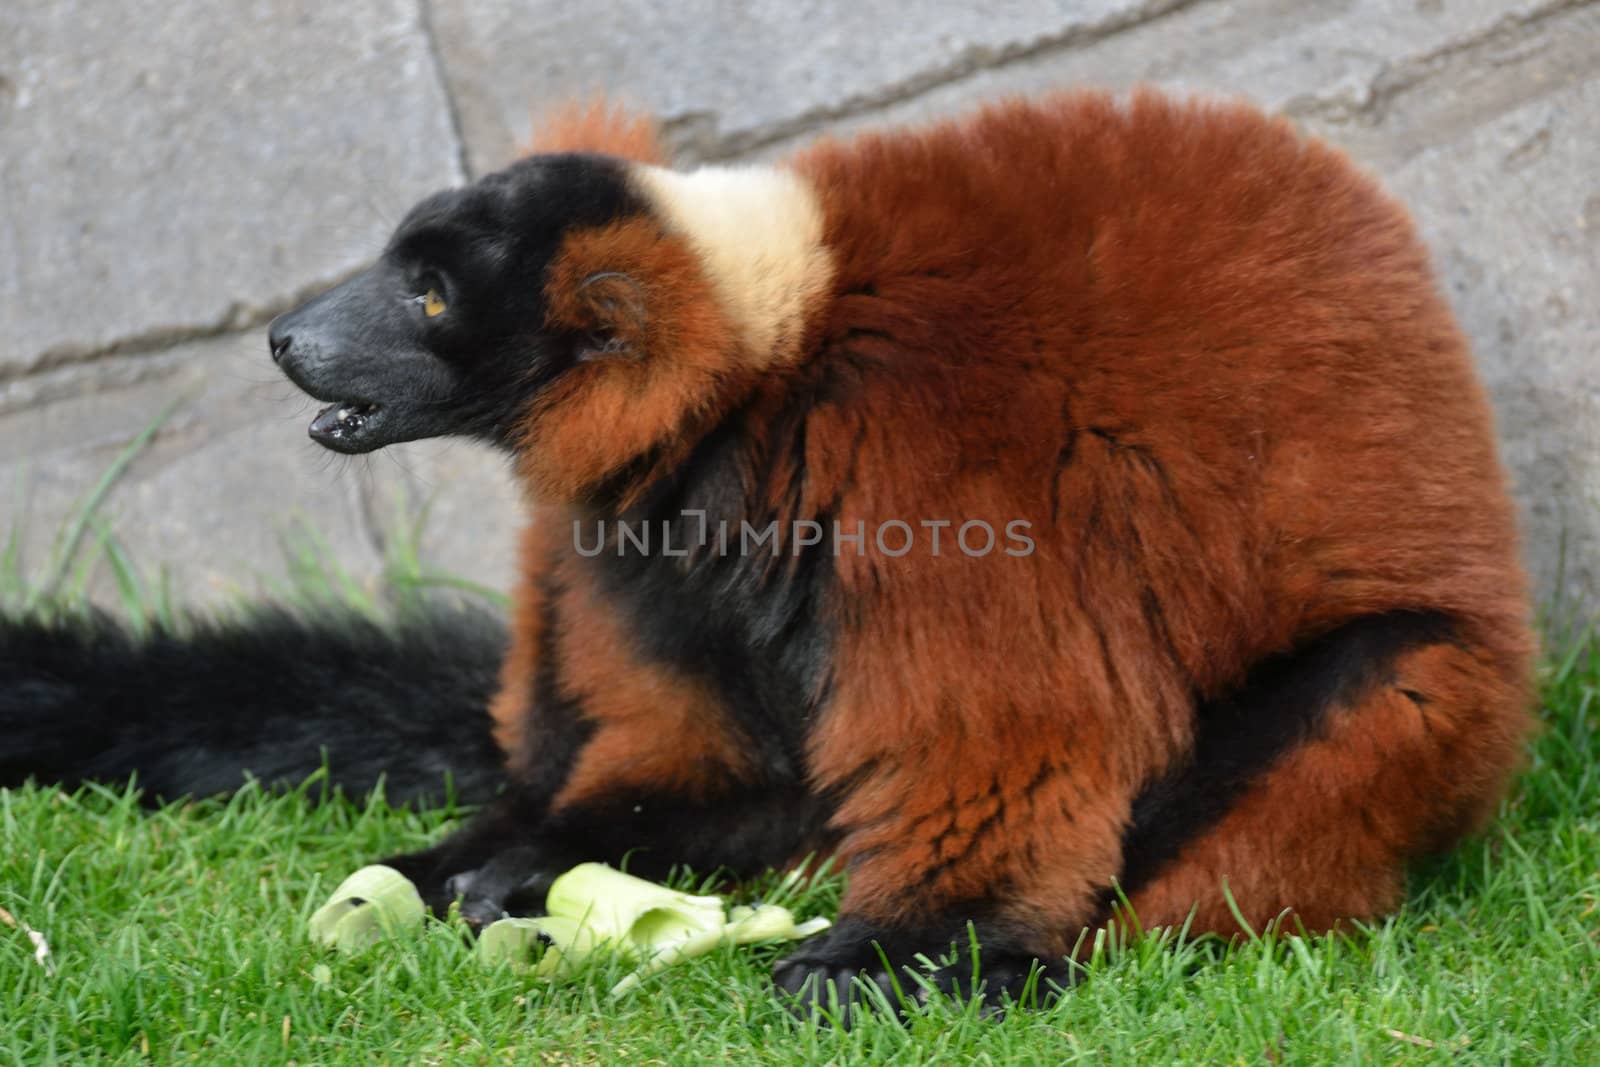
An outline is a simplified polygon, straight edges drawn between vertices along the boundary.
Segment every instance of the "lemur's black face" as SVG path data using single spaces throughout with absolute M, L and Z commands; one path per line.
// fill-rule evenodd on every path
M 533 395 L 572 363 L 583 339 L 550 331 L 545 324 L 544 273 L 568 229 L 600 225 L 639 209 L 621 163 L 600 156 L 556 155 L 529 158 L 471 185 L 432 196 L 413 208 L 373 267 L 275 319 L 268 330 L 272 356 L 286 375 L 310 396 L 327 404 L 310 423 L 309 436 L 327 448 L 344 453 L 368 452 L 392 443 L 442 435 L 470 435 L 504 445 Z

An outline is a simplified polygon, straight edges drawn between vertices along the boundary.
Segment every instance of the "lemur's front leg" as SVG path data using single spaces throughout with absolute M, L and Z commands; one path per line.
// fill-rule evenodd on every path
M 769 766 L 714 690 L 681 671 L 641 656 L 616 611 L 599 599 L 578 569 L 561 568 L 537 584 L 516 618 L 515 640 L 494 712 L 502 745 L 511 753 L 509 790 L 454 836 L 424 852 L 389 861 L 418 882 L 427 903 L 440 914 L 457 898 L 468 922 L 485 923 L 509 913 L 539 912 L 551 879 L 580 861 L 604 861 L 647 877 L 664 877 L 675 864 L 748 876 L 793 860 L 823 845 L 824 809 L 801 783 L 798 770 Z
M 751 876 L 792 861 L 819 845 L 825 819 L 821 806 L 798 786 L 748 785 L 729 781 L 703 792 L 674 792 L 618 780 L 614 786 L 587 798 L 570 800 L 552 808 L 544 821 L 512 845 L 498 849 L 478 865 L 458 871 L 443 881 L 444 902 L 459 898 L 462 916 L 475 926 L 508 915 L 540 912 L 552 879 L 579 862 L 602 861 L 647 878 L 664 879 L 679 864 L 701 872 L 723 870 L 737 877 Z
M 540 797 L 537 785 L 523 777 L 460 831 L 431 849 L 385 861 L 416 881 L 431 909 L 440 914 L 459 898 L 463 917 L 475 925 L 505 916 L 539 912 L 551 879 L 577 863 L 601 860 L 645 877 L 663 878 L 678 864 L 704 873 L 720 869 L 745 877 L 796 859 L 823 845 L 825 807 L 800 784 L 749 775 L 717 751 L 726 742 L 717 738 L 716 707 L 683 707 L 673 716 L 657 705 L 648 719 L 587 719 L 594 731 L 571 755 L 565 783 L 553 797 Z
M 529 840 L 528 829 L 542 821 L 543 808 L 526 790 L 513 786 L 458 830 L 431 848 L 382 860 L 415 883 L 426 905 L 433 913 L 443 916 L 463 888 L 457 877 L 465 872 L 477 871 L 499 857 L 499 879 L 514 882 L 497 893 L 508 912 L 523 903 L 516 893 L 526 882 L 529 896 L 544 899 L 537 883 L 545 861 L 542 853 L 529 852 L 526 845 Z

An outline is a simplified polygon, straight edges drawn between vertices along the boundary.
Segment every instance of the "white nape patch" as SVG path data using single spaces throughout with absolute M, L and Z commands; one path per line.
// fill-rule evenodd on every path
M 763 363 L 783 360 L 798 344 L 807 313 L 820 302 L 834 270 L 822 242 L 823 216 L 814 192 L 799 175 L 772 167 L 705 167 L 686 174 L 643 164 L 635 169 L 640 187 L 668 227 L 684 235 L 701 260 L 708 277 L 751 354 Z

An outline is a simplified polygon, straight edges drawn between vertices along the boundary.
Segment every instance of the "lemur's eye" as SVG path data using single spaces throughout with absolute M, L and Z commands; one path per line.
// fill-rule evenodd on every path
M 436 317 L 444 312 L 447 308 L 447 304 L 437 289 L 430 286 L 422 296 L 418 298 L 425 316 L 431 318 Z

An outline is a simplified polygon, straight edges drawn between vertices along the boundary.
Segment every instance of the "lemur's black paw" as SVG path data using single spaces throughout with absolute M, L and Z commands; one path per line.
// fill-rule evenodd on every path
M 462 913 L 475 927 L 508 915 L 532 914 L 542 910 L 545 894 L 555 874 L 571 865 L 531 842 L 527 827 L 537 824 L 541 812 L 530 808 L 514 789 L 490 804 L 464 827 L 429 849 L 390 857 L 382 861 L 414 882 L 426 906 L 436 917 L 445 917 L 458 898 L 462 900 Z
M 849 1028 L 853 1017 L 869 1006 L 905 1013 L 923 1005 L 938 994 L 964 1001 L 978 998 L 984 1016 L 999 1016 L 1011 1005 L 1035 1007 L 1049 1002 L 1071 983 L 1068 964 L 1042 957 L 999 936 L 984 939 L 980 932 L 976 952 L 969 932 L 950 930 L 947 937 L 932 933 L 877 930 L 864 923 L 844 919 L 827 936 L 813 940 L 774 966 L 773 981 L 791 1009 L 803 1018 L 830 1021 Z
M 475 929 L 504 917 L 542 913 L 546 893 L 560 870 L 542 849 L 512 846 L 501 850 L 476 867 L 461 870 L 459 857 L 435 850 L 390 858 L 383 861 L 413 881 L 430 913 L 442 918 L 447 915 L 452 904 L 460 901 L 460 915 Z
M 552 868 L 544 850 L 517 846 L 501 852 L 480 867 L 455 873 L 443 881 L 442 892 L 446 902 L 459 900 L 459 914 L 471 927 L 480 928 L 506 917 L 543 913 L 548 890 L 560 871 Z
M 787 1007 L 801 1018 L 824 1022 L 830 1021 L 848 1029 L 854 1015 L 870 1002 L 897 1011 L 901 1006 L 890 971 L 870 944 L 837 942 L 830 936 L 818 939 L 773 965 L 773 981 Z M 901 990 L 906 990 L 905 979 L 901 978 Z M 877 1000 L 874 990 L 884 998 Z

